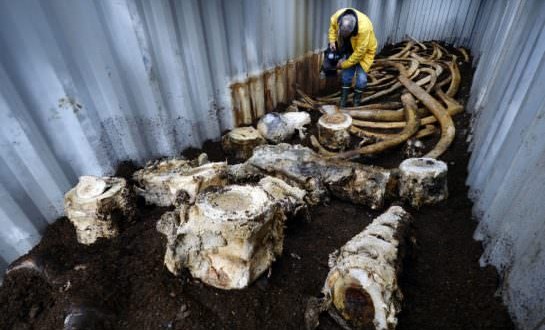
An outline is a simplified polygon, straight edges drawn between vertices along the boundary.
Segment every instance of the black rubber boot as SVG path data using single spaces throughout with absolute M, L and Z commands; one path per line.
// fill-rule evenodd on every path
M 346 107 L 346 105 L 348 97 L 350 90 L 350 86 L 342 86 L 339 107 L 342 108 Z
M 355 89 L 354 91 L 353 106 L 356 107 L 361 105 L 362 101 L 362 95 L 363 91 L 361 90 Z

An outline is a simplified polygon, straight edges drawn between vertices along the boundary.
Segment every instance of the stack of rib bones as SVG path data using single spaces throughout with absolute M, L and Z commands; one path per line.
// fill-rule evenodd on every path
M 386 57 L 377 57 L 368 74 L 369 81 L 360 106 L 343 108 L 338 111 L 353 117 L 349 130 L 350 134 L 362 139 L 362 145 L 353 150 L 336 153 L 328 149 L 313 137 L 312 144 L 320 153 L 331 157 L 344 158 L 351 158 L 358 155 L 375 154 L 399 145 L 412 138 L 418 139 L 432 135 L 440 128 L 441 136 L 435 147 L 427 153 L 424 157 L 436 158 L 443 154 L 453 140 L 455 133 L 452 117 L 463 111 L 463 106 L 454 99 L 460 87 L 461 75 L 457 61 L 460 57 L 467 64 L 470 60 L 467 51 L 463 48 L 457 48 L 458 55 L 452 54 L 444 47 L 436 42 L 420 42 L 413 39 L 402 44 L 401 48 L 394 49 L 394 54 Z M 339 93 L 323 97 L 312 98 L 298 88 L 300 98 L 293 101 L 292 108 L 323 111 L 325 105 L 335 104 L 339 102 Z

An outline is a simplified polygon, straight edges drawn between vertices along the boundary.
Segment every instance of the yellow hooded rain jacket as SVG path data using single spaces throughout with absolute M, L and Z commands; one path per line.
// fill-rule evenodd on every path
M 328 36 L 329 42 L 333 42 L 337 41 L 338 33 L 338 19 L 345 11 L 349 9 L 355 12 L 357 17 L 358 34 L 350 38 L 351 44 L 354 51 L 350 57 L 341 64 L 341 69 L 346 69 L 359 63 L 366 72 L 368 72 L 373 62 L 377 47 L 377 42 L 372 24 L 369 18 L 363 13 L 352 8 L 343 8 L 334 13 L 331 18 Z

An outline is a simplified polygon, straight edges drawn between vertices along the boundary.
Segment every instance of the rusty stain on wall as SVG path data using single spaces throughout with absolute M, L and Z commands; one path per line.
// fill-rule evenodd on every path
M 301 88 L 305 92 L 312 95 L 317 94 L 326 87 L 326 81 L 319 79 L 319 74 L 322 58 L 322 52 L 311 52 L 297 59 L 288 61 L 284 64 L 265 71 L 259 74 L 251 76 L 243 81 L 235 82 L 230 85 L 232 102 L 232 109 L 235 120 L 235 126 L 248 125 L 266 113 L 275 110 L 279 105 L 291 102 L 296 96 L 296 87 Z

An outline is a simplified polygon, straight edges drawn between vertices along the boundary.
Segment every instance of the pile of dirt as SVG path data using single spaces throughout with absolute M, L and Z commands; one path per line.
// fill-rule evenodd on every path
M 288 220 L 283 254 L 273 265 L 269 274 L 265 274 L 247 289 L 226 291 L 204 285 L 186 274 L 176 278 L 162 266 L 166 240 L 155 229 L 156 222 L 168 208 L 149 206 L 139 200 L 137 216 L 131 223 L 126 223 L 118 237 L 88 246 L 78 245 L 73 225 L 65 218 L 61 218 L 48 227 L 41 242 L 23 258 L 34 267 L 15 271 L 6 276 L 0 291 L 0 329 L 62 329 L 66 319 L 78 329 L 304 329 L 304 312 L 308 298 L 319 295 L 328 271 L 328 255 L 366 227 L 380 212 L 334 199 L 311 209 L 312 223 L 307 223 L 301 219 Z M 400 285 L 405 297 L 397 329 L 513 329 L 508 313 L 495 293 L 498 287 L 498 279 L 494 268 L 479 268 L 478 260 L 482 252 L 482 246 L 471 238 L 477 224 L 471 217 L 471 203 L 468 199 L 465 183 L 468 158 L 466 136 L 469 119 L 468 115 L 459 115 L 455 120 L 458 129 L 455 142 L 442 158 L 448 165 L 449 199 L 437 205 L 416 210 L 406 207 L 414 217 L 415 250 L 411 258 L 406 259 Z M 383 155 L 361 158 L 361 162 L 389 167 L 397 166 L 403 158 L 401 147 Z M 220 143 L 206 142 L 202 150 L 187 150 L 184 155 L 193 157 L 202 151 L 207 152 L 211 160 L 224 160 Z M 458 99 L 464 102 L 468 96 L 472 73 L 470 65 L 462 65 L 461 70 L 464 77 Z M 130 161 L 120 165 L 117 175 L 129 178 L 136 168 Z M 320 317 L 320 329 L 341 329 L 329 316 L 325 314 Z M 429 148 L 439 139 L 435 137 L 425 141 Z

